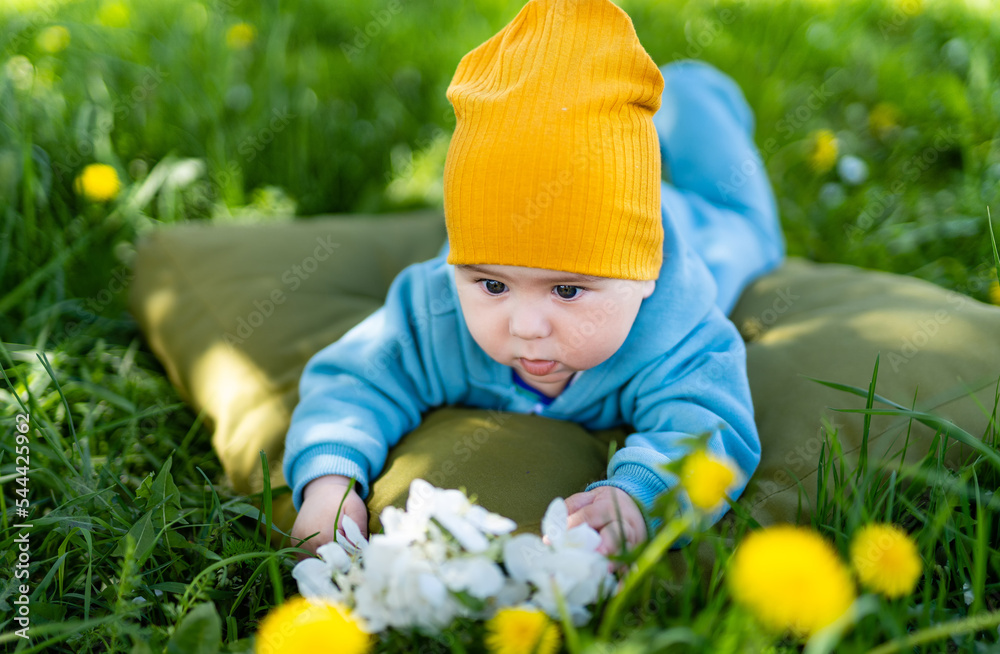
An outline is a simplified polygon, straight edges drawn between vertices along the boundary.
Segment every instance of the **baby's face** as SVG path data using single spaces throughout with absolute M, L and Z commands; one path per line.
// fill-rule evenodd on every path
M 656 281 L 638 281 L 589 276 L 535 268 L 500 265 L 457 265 L 455 269 L 455 279 L 461 308 L 472 337 L 489 356 L 501 364 L 513 367 L 529 385 L 552 397 L 559 394 L 575 372 L 595 367 L 612 356 L 625 341 L 643 300 L 653 292 Z

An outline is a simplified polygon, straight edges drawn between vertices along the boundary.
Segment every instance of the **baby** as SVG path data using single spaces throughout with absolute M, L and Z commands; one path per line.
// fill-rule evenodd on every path
M 298 539 L 320 532 L 303 546 L 311 550 L 335 537 L 338 506 L 365 530 L 370 482 L 382 472 L 389 449 L 420 424 L 423 413 L 443 405 L 465 405 L 573 421 L 592 431 L 627 424 L 635 430 L 608 463 L 607 477 L 566 498 L 570 526 L 587 523 L 601 534 L 604 554 L 642 542 L 660 522 L 650 511 L 656 498 L 677 481 L 661 466 L 686 454 L 685 438 L 709 431 L 709 449 L 736 462 L 744 485 L 760 461 L 760 447 L 746 373 L 744 344 L 726 315 L 747 283 L 782 262 L 784 246 L 771 189 L 752 138 L 752 115 L 736 84 L 709 65 L 686 60 L 658 69 L 639 42 L 628 15 L 607 0 L 531 0 L 505 29 L 462 58 L 448 92 L 457 120 L 444 171 L 444 204 L 448 241 L 437 258 L 405 268 L 392 283 L 384 306 L 309 361 L 300 382 L 300 398 L 287 437 L 283 467 L 298 515 L 291 534 Z

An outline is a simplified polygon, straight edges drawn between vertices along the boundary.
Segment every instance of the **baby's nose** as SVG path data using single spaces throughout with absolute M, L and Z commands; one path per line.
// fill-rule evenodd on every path
M 544 311 L 528 302 L 514 309 L 510 316 L 510 331 L 511 335 L 524 340 L 543 338 L 551 334 L 551 325 Z

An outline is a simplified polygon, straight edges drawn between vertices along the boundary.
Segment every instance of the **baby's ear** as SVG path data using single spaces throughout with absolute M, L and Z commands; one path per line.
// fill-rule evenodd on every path
M 643 300 L 651 296 L 655 289 L 656 280 L 644 280 L 643 295 Z

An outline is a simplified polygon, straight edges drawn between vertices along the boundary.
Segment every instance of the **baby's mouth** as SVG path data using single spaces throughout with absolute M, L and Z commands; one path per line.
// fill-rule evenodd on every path
M 555 369 L 557 363 L 552 360 L 535 360 L 520 358 L 519 360 L 525 371 L 534 376 L 543 376 L 551 372 Z

